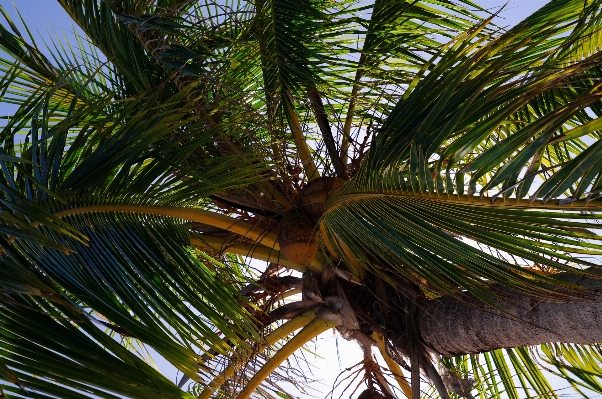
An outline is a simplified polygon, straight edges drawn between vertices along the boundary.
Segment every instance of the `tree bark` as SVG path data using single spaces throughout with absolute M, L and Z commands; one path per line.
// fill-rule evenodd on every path
M 578 298 L 572 297 L 565 300 L 549 300 L 516 292 L 504 291 L 506 300 L 496 300 L 497 304 L 509 313 L 478 301 L 461 301 L 451 298 L 442 298 L 428 302 L 421 309 L 419 325 L 422 339 L 429 346 L 442 355 L 449 356 L 483 352 L 498 349 L 554 342 L 586 344 L 602 342 L 602 280 L 566 274 L 557 279 L 587 288 L 582 297 Z

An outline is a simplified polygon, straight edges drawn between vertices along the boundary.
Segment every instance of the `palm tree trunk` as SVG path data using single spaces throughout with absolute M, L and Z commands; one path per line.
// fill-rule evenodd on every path
M 565 300 L 549 300 L 516 292 L 505 292 L 507 301 L 496 301 L 507 313 L 493 306 L 480 303 L 476 300 L 460 302 L 456 299 L 442 298 L 428 302 L 421 310 L 419 325 L 423 341 L 440 354 L 448 356 L 483 352 L 498 349 L 554 342 L 589 344 L 602 341 L 602 280 L 566 274 L 558 279 L 589 289 L 581 298 L 570 297 Z

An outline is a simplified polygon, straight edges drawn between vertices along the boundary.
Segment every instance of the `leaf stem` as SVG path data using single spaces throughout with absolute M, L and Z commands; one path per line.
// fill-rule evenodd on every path
M 321 96 L 316 87 L 307 87 L 307 93 L 311 102 L 315 117 L 322 135 L 324 143 L 336 174 L 341 179 L 346 179 L 345 167 L 344 166 L 339 153 L 336 147 L 336 145 L 328 119 L 326 114 Z
M 379 349 L 388 367 L 401 389 L 404 394 L 407 398 L 412 398 L 412 392 L 410 384 L 406 380 L 400 367 L 386 352 L 384 339 L 377 331 L 372 334 L 373 339 L 377 342 Z
M 156 215 L 172 217 L 206 224 L 223 229 L 253 240 L 265 246 L 276 250 L 280 249 L 276 234 L 244 221 L 224 215 L 202 209 L 194 208 L 168 207 L 155 206 L 121 205 L 117 204 L 115 205 L 102 205 L 78 207 L 55 213 L 55 216 L 62 218 L 63 217 L 87 213 L 100 212 L 128 212 L 151 215 Z
M 252 258 L 264 261 L 277 263 L 289 268 L 303 272 L 307 271 L 307 267 L 298 263 L 290 261 L 283 256 L 280 251 L 270 248 L 260 244 L 250 243 L 235 243 L 228 239 L 214 237 L 203 235 L 202 239 L 191 237 L 191 245 L 202 248 L 209 248 Z M 314 258 L 309 265 L 314 269 L 320 270 L 322 266 L 318 259 Z
M 303 132 L 298 118 L 293 109 L 291 96 L 289 95 L 285 100 L 286 112 L 293 135 L 298 154 L 304 167 L 304 171 L 309 181 L 311 181 L 320 177 L 320 175 L 310 153 L 306 138 Z
M 234 375 L 235 372 L 242 368 L 254 353 L 259 353 L 269 346 L 274 344 L 279 340 L 284 338 L 288 335 L 300 328 L 305 327 L 315 319 L 316 315 L 316 310 L 312 310 L 304 313 L 296 318 L 292 319 L 275 330 L 266 336 L 263 344 L 260 344 L 256 351 L 253 352 L 247 348 L 242 349 L 238 355 L 221 373 L 217 375 L 201 393 L 197 399 L 209 399 L 214 392 L 230 378 Z
M 271 357 L 251 379 L 242 391 L 238 395 L 235 399 L 247 399 L 264 380 L 285 360 L 306 343 L 323 332 L 341 323 L 339 322 L 320 318 L 316 318 L 305 326 L 302 330 Z
M 363 52 L 358 63 L 351 94 L 348 107 L 343 130 L 341 146 L 341 160 L 345 168 L 349 159 L 348 150 L 349 152 L 349 145 L 351 141 L 351 129 L 356 106 L 356 102 L 359 90 L 359 84 L 363 74 L 362 68 L 367 56 Z
M 515 209 L 519 208 L 548 209 L 563 211 L 569 210 L 574 211 L 584 210 L 591 211 L 602 210 L 602 203 L 584 200 L 576 200 L 565 205 L 560 205 L 555 202 L 539 200 L 531 200 L 523 199 L 519 200 L 511 199 L 496 201 L 492 197 L 481 196 L 463 195 L 459 196 L 454 194 L 450 195 L 441 195 L 425 193 L 419 193 L 399 190 L 394 192 L 393 191 L 365 193 L 346 194 L 338 196 L 327 202 L 325 209 L 325 213 L 345 203 L 365 199 L 388 197 L 403 197 L 441 202 L 457 203 L 478 206 L 500 208 L 508 208 Z

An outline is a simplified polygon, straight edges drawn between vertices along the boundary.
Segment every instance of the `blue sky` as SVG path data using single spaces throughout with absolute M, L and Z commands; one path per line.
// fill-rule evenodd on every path
M 69 17 L 55 0 L 0 0 L 0 4 L 6 9 L 13 19 L 18 19 L 15 9 L 15 5 L 26 22 L 38 38 L 47 38 L 49 33 L 54 36 L 53 30 L 60 35 L 64 35 L 68 38 L 73 38 L 73 25 Z M 548 2 L 541 0 L 473 0 L 487 9 L 492 12 L 496 12 L 502 6 L 507 5 L 501 13 L 496 23 L 501 26 L 512 26 Z

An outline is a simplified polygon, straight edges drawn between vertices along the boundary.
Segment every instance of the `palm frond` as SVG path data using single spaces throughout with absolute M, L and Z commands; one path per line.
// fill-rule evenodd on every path
M 597 345 L 555 344 L 545 344 L 538 348 L 537 354 L 541 358 L 542 366 L 549 372 L 568 381 L 574 389 L 585 397 L 588 397 L 583 391 L 587 390 L 598 393 L 602 392 L 602 386 L 600 380 L 601 375 L 600 362 L 600 349 Z
M 487 20 L 449 42 L 423 69 L 388 116 L 358 173 L 340 192 L 323 218 L 326 238 L 342 258 L 355 257 L 364 265 L 379 263 L 407 277 L 429 281 L 437 290 L 459 288 L 477 291 L 484 279 L 512 285 L 525 290 L 551 283 L 545 276 L 522 270 L 521 266 L 542 266 L 560 271 L 581 265 L 591 267 L 598 266 L 581 255 L 598 255 L 600 248 L 595 233 L 586 238 L 584 229 L 597 220 L 597 216 L 585 217 L 585 206 L 597 211 L 596 192 L 598 173 L 598 143 L 586 147 L 579 139 L 585 136 L 598 137 L 598 120 L 584 116 L 586 108 L 599 105 L 597 51 L 585 58 L 569 62 L 570 51 L 562 61 L 558 54 L 591 34 L 578 27 L 602 15 L 597 3 L 553 1 L 544 9 L 501 36 L 488 38 L 481 36 Z M 459 237 L 466 237 L 494 251 L 490 256 Z M 536 177 L 542 181 L 527 201 L 523 200 Z M 575 25 L 576 29 L 563 40 L 557 39 Z M 558 52 L 551 52 L 550 43 L 555 43 Z M 556 101 L 541 101 L 552 94 Z M 338 241 L 351 251 L 347 256 Z M 343 231 L 351 222 L 356 229 Z M 495 195 L 484 197 L 493 188 Z M 549 202 L 560 197 L 558 205 Z M 377 237 L 373 241 L 367 242 L 366 237 Z M 512 196 L 514 189 L 521 196 Z M 498 197 L 503 204 L 494 203 Z
M 2 357 L 2 379 L 10 383 L 3 385 L 4 395 L 11 398 L 32 397 L 46 398 L 53 397 L 77 398 L 93 396 L 112 399 L 121 396 L 149 398 L 159 395 L 171 398 L 191 398 L 191 396 L 180 390 L 157 371 L 120 345 L 93 322 L 94 317 L 67 301 L 63 304 L 53 298 L 53 302 L 15 294 L 5 294 L 0 310 L 1 329 L 0 350 Z

